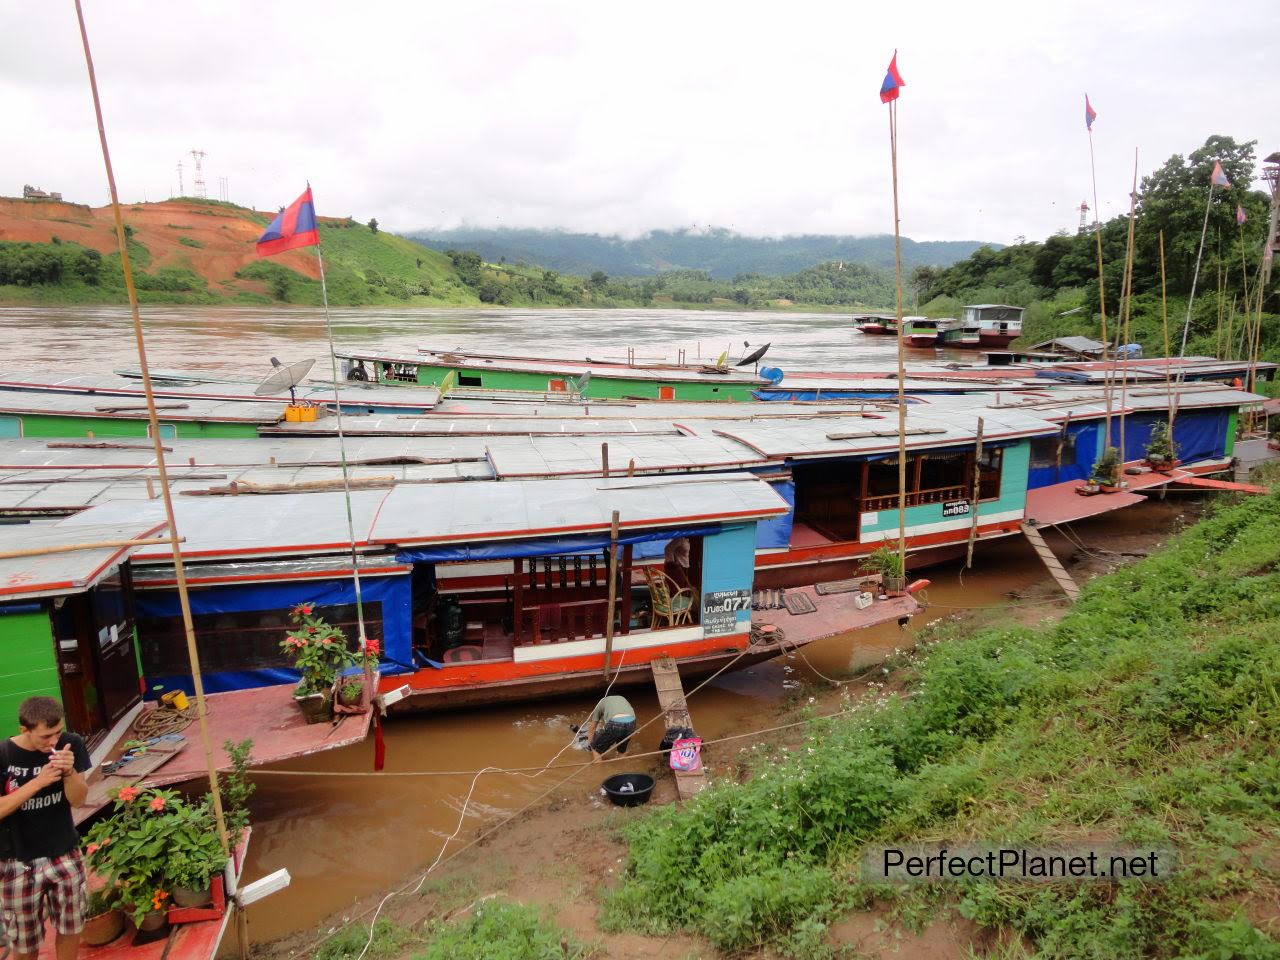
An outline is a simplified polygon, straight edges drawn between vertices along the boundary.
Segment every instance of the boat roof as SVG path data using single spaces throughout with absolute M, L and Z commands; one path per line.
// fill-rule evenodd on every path
M 673 435 L 679 432 L 670 421 L 584 418 L 531 417 L 512 419 L 467 416 L 455 417 L 438 414 L 415 416 L 374 414 L 366 416 L 343 416 L 343 433 L 348 436 L 374 436 L 437 437 L 463 436 L 594 435 L 629 434 Z M 262 436 L 337 436 L 336 417 L 308 422 L 284 422 L 261 428 Z
M 1115 360 L 1055 364 L 1052 368 L 1036 370 L 1036 376 L 1043 379 L 1068 380 L 1093 384 L 1115 379 L 1122 374 L 1126 380 L 1164 380 L 1169 373 L 1187 375 L 1219 375 L 1240 374 L 1250 369 L 1250 361 L 1224 361 L 1211 358 L 1194 357 L 1190 358 L 1156 358 L 1121 361 Z M 1280 368 L 1280 364 L 1260 361 L 1252 365 L 1254 371 L 1271 371 Z
M 1005 304 L 983 303 L 985 304 L 968 304 L 964 306 L 969 309 L 988 309 L 992 308 L 1009 309 L 1024 311 L 1025 308 L 1013 305 Z
M 1080 353 L 1089 353 L 1101 351 L 1106 345 L 1101 342 L 1082 336 L 1064 336 L 1050 339 L 1031 345 L 1026 352 L 1038 351 L 1051 347 L 1061 347 Z
M 100 395 L 143 398 L 145 394 L 141 381 L 128 376 L 26 370 L 21 368 L 0 368 L 0 391 L 17 391 Z M 277 398 L 283 403 L 287 398 L 287 390 L 267 398 L 254 393 L 258 384 L 252 381 L 223 378 L 214 372 L 208 375 L 213 379 L 201 380 L 198 373 L 175 373 L 170 376 L 188 378 L 178 383 L 164 381 L 163 373 L 153 372 L 153 387 L 156 397 L 261 403 Z M 440 400 L 439 391 L 432 387 L 410 392 L 399 388 L 345 381 L 337 389 L 343 408 L 357 408 L 362 405 L 410 410 L 427 410 Z M 332 382 L 309 380 L 295 387 L 298 400 L 334 406 L 334 388 Z
M 124 545 L 0 559 L 0 600 L 7 601 L 84 592 L 108 575 L 139 548 Z M 149 537 L 166 527 L 162 514 L 159 518 L 135 519 L 123 518 L 113 521 L 76 524 L 40 523 L 0 526 L 0 553 L 94 543 L 109 543 Z
M 630 464 L 640 473 L 731 470 L 763 465 L 768 461 L 757 452 L 736 442 L 709 432 L 708 435 L 664 437 L 612 437 L 608 439 L 610 470 L 615 474 L 626 472 Z M 570 437 L 537 437 L 522 443 L 511 443 L 491 446 L 488 457 L 495 476 L 500 480 L 575 475 L 598 475 L 602 473 L 602 450 L 599 441 Z
M 764 384 L 764 380 L 753 373 L 732 368 L 717 370 L 709 366 L 703 367 L 656 366 L 630 365 L 605 361 L 544 359 L 512 357 L 475 357 L 462 352 L 424 350 L 415 355 L 389 355 L 373 352 L 341 351 L 336 354 L 339 358 L 369 362 L 452 367 L 460 369 L 534 373 L 558 376 L 578 377 L 589 371 L 593 377 L 668 382 L 675 381 L 745 385 Z
M 621 529 L 673 527 L 693 523 L 758 519 L 784 514 L 789 506 L 764 482 L 745 474 L 736 477 L 696 478 L 567 479 L 491 484 L 454 484 L 437 487 L 399 486 L 389 491 L 353 491 L 350 498 L 356 549 L 367 550 L 374 545 L 475 542 L 609 530 L 613 510 L 619 511 Z M 343 493 L 313 493 L 250 497 L 178 498 L 174 503 L 184 556 L 194 561 L 342 553 L 352 548 Z M 153 521 L 164 514 L 161 503 L 113 501 L 96 506 L 59 522 L 69 527 L 119 522 L 123 516 Z M 172 557 L 167 549 L 143 548 L 134 555 L 139 562 L 164 562 Z
M 15 391 L 0 391 L 0 415 L 40 415 L 133 420 L 145 419 L 147 415 L 146 401 L 139 397 L 118 397 L 82 394 L 42 393 Z M 239 401 L 165 398 L 157 400 L 157 412 L 161 422 L 190 421 L 271 424 L 283 419 L 286 403 L 277 401 Z
M 1096 386 L 1080 388 L 1063 388 L 1019 394 L 968 394 L 948 399 L 952 406 L 998 404 L 998 409 L 1024 411 L 1038 417 L 1059 423 L 1065 420 L 1090 419 L 1107 415 L 1108 403 L 1106 392 Z M 1177 396 L 1177 407 L 1182 410 L 1212 408 L 1239 408 L 1260 403 L 1265 399 L 1259 395 L 1211 383 L 1187 383 L 1173 390 Z M 1113 388 L 1110 404 L 1111 415 L 1167 410 L 1169 406 L 1169 391 L 1145 383 L 1139 386 L 1131 384 L 1123 393 L 1118 386 Z
M 727 423 L 714 428 L 715 434 L 740 442 L 768 459 L 808 459 L 833 456 L 856 456 L 897 451 L 899 443 L 897 416 L 886 413 L 881 420 L 866 420 L 862 425 L 825 423 L 806 420 L 737 424 Z M 940 408 L 913 406 L 906 409 L 906 447 L 912 449 L 968 445 L 976 441 L 979 417 L 983 420 L 983 441 L 993 442 L 1056 432 L 1056 426 L 1044 419 L 1021 411 L 1002 407 Z
M 679 421 L 686 418 L 748 419 L 819 414 L 858 413 L 872 405 L 872 401 L 776 401 L 765 403 L 757 401 L 653 401 L 589 400 L 581 401 L 526 399 L 511 401 L 488 399 L 469 399 L 453 392 L 435 408 L 435 415 L 489 417 L 509 420 L 524 417 L 579 418 Z

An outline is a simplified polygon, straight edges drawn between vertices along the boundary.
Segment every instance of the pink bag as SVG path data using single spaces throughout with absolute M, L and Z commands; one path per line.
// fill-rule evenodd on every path
M 677 771 L 693 772 L 701 769 L 700 756 L 701 738 L 694 737 L 676 740 L 672 745 L 670 753 L 670 768 Z

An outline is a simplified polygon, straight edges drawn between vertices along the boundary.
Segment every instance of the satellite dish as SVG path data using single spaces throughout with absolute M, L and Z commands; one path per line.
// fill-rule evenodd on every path
M 269 396 L 289 390 L 291 402 L 296 402 L 295 388 L 307 375 L 314 365 L 315 359 L 300 361 L 286 366 L 273 356 L 271 362 L 274 369 L 259 385 L 254 392 L 256 396 Z
M 577 380 L 575 386 L 575 391 L 580 399 L 584 397 L 591 378 L 591 371 L 587 369 Z
M 771 343 L 767 343 L 742 359 L 737 362 L 736 366 L 745 366 L 749 364 L 755 365 L 760 361 L 770 348 Z

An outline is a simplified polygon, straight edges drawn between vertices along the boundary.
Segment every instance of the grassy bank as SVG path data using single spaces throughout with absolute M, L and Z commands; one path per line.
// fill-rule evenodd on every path
M 910 927 L 951 915 L 989 933 L 1001 956 L 1262 958 L 1280 956 L 1274 936 L 1280 890 L 1280 571 L 1280 494 L 1223 507 L 1158 554 L 1088 584 L 1083 598 L 1056 625 L 988 630 L 964 637 L 955 625 L 934 628 L 926 645 L 897 667 L 903 695 L 878 695 L 846 719 L 828 722 L 800 749 L 760 756 L 739 781 L 721 782 L 682 809 L 660 809 L 628 828 L 629 860 L 624 880 L 606 903 L 605 926 L 653 933 L 691 929 L 729 953 L 763 946 L 796 957 L 832 956 L 840 944 L 832 932 L 850 911 L 883 910 Z M 1166 883 L 1023 884 L 980 882 L 896 888 L 863 881 L 858 866 L 868 848 L 938 840 L 1016 845 L 1123 842 L 1174 848 L 1178 872 Z

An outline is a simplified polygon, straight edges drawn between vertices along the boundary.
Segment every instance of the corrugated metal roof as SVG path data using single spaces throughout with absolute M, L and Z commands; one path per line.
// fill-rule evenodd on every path
M 50 415 L 139 420 L 147 417 L 145 400 L 140 397 L 85 395 L 12 391 L 0 391 L 0 414 L 17 415 Z M 278 401 L 249 402 L 195 399 L 167 399 L 157 401 L 157 413 L 161 422 L 182 421 L 208 421 L 271 424 L 282 419 L 286 404 Z
M 348 436 L 395 436 L 418 437 L 479 436 L 527 436 L 533 434 L 638 434 L 671 435 L 679 432 L 667 421 L 647 420 L 535 417 L 507 420 L 490 417 L 451 417 L 438 414 L 427 414 L 419 416 L 391 415 L 343 416 L 343 433 Z M 336 417 L 311 422 L 283 423 L 261 429 L 263 436 L 298 436 L 337 435 Z
M 374 542 L 400 545 L 480 541 L 603 531 L 610 530 L 612 511 L 619 511 L 621 529 L 679 526 L 690 523 L 755 519 L 785 514 L 789 506 L 764 482 L 745 474 L 736 476 L 609 479 L 573 479 L 502 483 L 493 485 L 453 485 L 431 489 L 431 509 L 424 509 L 423 498 L 410 487 L 397 487 L 388 496 L 376 520 L 370 539 Z
M 24 368 L 0 368 L 0 389 L 143 398 L 144 390 L 140 380 L 121 376 L 90 374 L 66 374 L 55 371 L 31 371 Z M 433 388 L 408 391 L 398 388 L 344 381 L 338 388 L 343 407 L 366 405 L 382 407 L 402 407 L 407 410 L 431 408 L 439 399 L 439 392 Z M 153 388 L 157 398 L 203 399 L 219 401 L 260 402 L 271 399 L 254 394 L 258 382 L 209 375 L 215 378 L 205 383 L 175 384 L 153 379 Z M 332 382 L 307 381 L 294 388 L 298 399 L 330 405 L 335 401 Z M 153 371 L 154 379 L 161 375 Z
M 87 589 L 118 566 L 136 547 L 116 546 L 16 558 L 0 559 L 0 599 L 11 600 L 74 593 Z M 0 553 L 92 543 L 123 541 L 151 537 L 164 527 L 163 516 L 158 521 L 153 518 L 74 524 L 29 524 L 0 526 Z
M 531 400 L 514 402 L 485 399 L 470 400 L 451 394 L 434 409 L 436 414 L 459 417 L 470 416 L 508 420 L 525 417 L 613 419 L 670 421 L 711 416 L 721 419 L 756 418 L 818 414 L 855 413 L 874 404 L 869 401 L 771 402 L 745 401 L 741 402 L 719 401 L 684 402 L 672 401 L 603 401 L 570 402 L 555 399 L 544 401 Z
M 1067 336 L 1050 339 L 1033 345 L 1028 350 L 1037 351 L 1049 347 L 1063 347 L 1069 350 L 1082 353 L 1100 352 L 1106 346 L 1102 342 L 1081 336 Z
M 610 469 L 613 474 L 624 473 L 632 462 L 637 472 L 732 469 L 765 463 L 764 457 L 746 447 L 718 436 L 692 436 L 679 435 L 667 437 L 608 437 Z M 598 475 L 602 470 L 601 441 L 594 439 L 567 437 L 538 437 L 521 444 L 494 445 L 489 452 L 489 459 L 497 476 L 502 479 L 583 474 Z
M 373 544 L 420 544 L 438 542 L 472 542 L 609 529 L 612 510 L 619 510 L 623 529 L 676 526 L 692 522 L 717 522 L 782 515 L 788 505 L 765 483 L 747 475 L 709 479 L 688 477 L 593 480 L 568 479 L 490 484 L 449 484 L 438 486 L 400 486 L 390 491 L 352 491 L 351 502 L 358 550 Z M 342 553 L 350 548 L 345 505 L 341 492 L 246 497 L 178 498 L 174 504 L 185 557 L 200 560 Z M 164 518 L 161 502 L 113 502 L 101 504 L 60 522 L 66 526 L 92 526 L 135 518 L 144 522 Z M 165 562 L 170 551 L 146 549 L 135 554 L 137 561 Z

